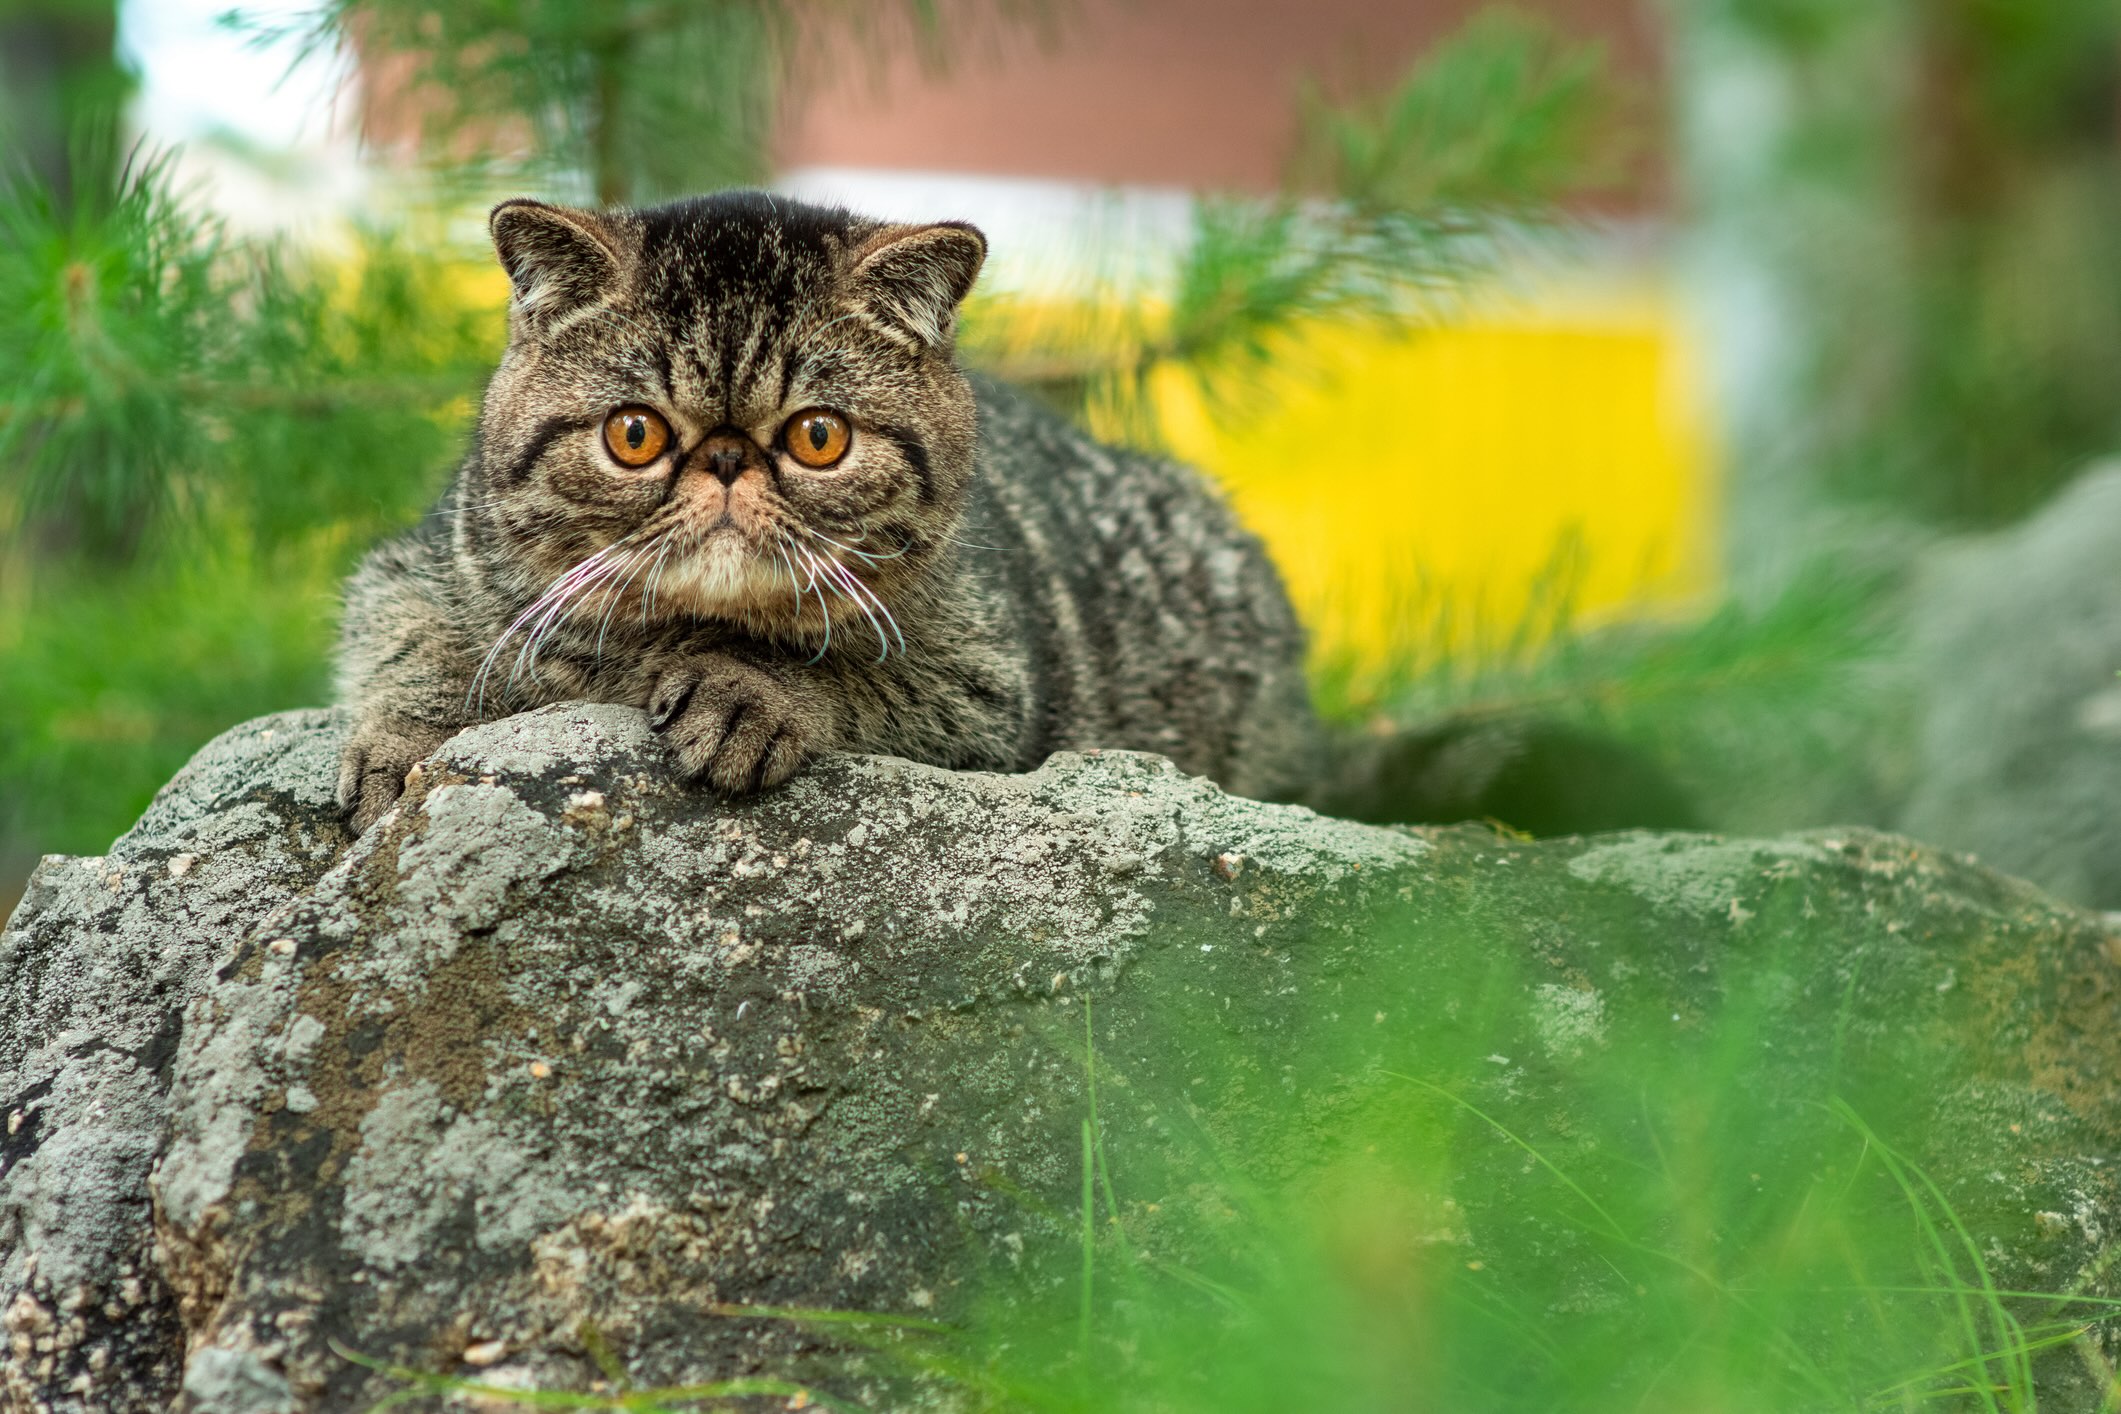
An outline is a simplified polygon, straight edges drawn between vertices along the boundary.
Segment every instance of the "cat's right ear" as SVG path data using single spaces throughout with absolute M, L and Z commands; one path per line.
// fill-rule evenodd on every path
M 595 213 L 550 205 L 527 199 L 512 199 L 494 207 L 488 222 L 497 254 L 512 284 L 512 309 L 534 325 L 543 323 L 601 298 L 618 279 L 622 265 L 612 232 Z
M 912 337 L 921 344 L 942 347 L 951 342 L 958 307 L 971 290 L 988 251 L 985 237 L 976 227 L 958 220 L 927 225 L 883 227 L 856 255 L 850 280 L 858 303 L 884 327 Z

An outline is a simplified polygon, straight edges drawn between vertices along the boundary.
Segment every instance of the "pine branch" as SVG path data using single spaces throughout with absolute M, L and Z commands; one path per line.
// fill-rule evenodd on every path
M 767 179 L 770 139 L 786 93 L 805 83 L 844 84 L 851 63 L 873 72 L 881 38 L 908 39 L 931 68 L 944 63 L 955 31 L 976 28 L 981 9 L 1012 17 L 1040 9 L 1039 0 L 988 0 L 946 10 L 934 0 L 903 0 L 885 6 L 842 0 L 800 6 L 774 0 L 534 0 L 329 0 L 291 21 L 234 11 L 225 20 L 263 43 L 292 42 L 299 56 L 342 50 L 408 60 L 413 81 L 398 99 L 418 114 L 422 143 L 431 159 L 445 168 L 463 165 L 466 150 L 491 155 L 500 143 L 517 149 L 519 166 L 549 181 L 584 176 L 601 204 L 638 203 Z
M 1435 320 L 1532 239 L 1566 224 L 1555 203 L 1572 188 L 1604 175 L 1599 156 L 1612 148 L 1611 103 L 1597 49 L 1569 46 L 1528 21 L 1487 15 L 1432 52 L 1386 94 L 1334 105 L 1313 90 L 1307 100 L 1300 157 L 1287 190 L 1269 202 L 1207 197 L 1196 204 L 1192 237 L 1173 277 L 1169 302 L 1056 353 L 974 321 L 967 343 L 974 356 L 1009 376 L 1076 388 L 1081 399 L 1139 439 L 1156 440 L 1146 390 L 1158 367 L 1182 367 L 1221 410 L 1255 400 L 1264 375 L 1289 358 L 1292 338 L 1315 321 L 1402 331 Z
M 335 514 L 364 517 L 416 490 L 446 451 L 451 412 L 475 386 L 494 338 L 487 320 L 445 290 L 446 267 L 408 259 L 386 242 L 371 239 L 358 262 L 361 277 L 348 288 L 332 269 L 293 268 L 276 247 L 232 240 L 215 219 L 175 197 L 167 156 L 136 159 L 109 200 L 60 215 L 48 191 L 22 180 L 0 189 L 0 388 L 0 497 L 37 517 L 67 521 L 90 547 L 127 554 L 147 527 L 209 499 L 288 525 Z

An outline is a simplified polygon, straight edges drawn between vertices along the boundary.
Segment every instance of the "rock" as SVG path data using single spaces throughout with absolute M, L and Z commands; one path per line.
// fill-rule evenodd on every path
M 23 1118 L 0 1153 L 0 1305 L 9 1338 L 0 1408 L 255 1411 L 358 1409 L 400 1387 L 346 1354 L 517 1385 L 585 1388 L 611 1353 L 646 1385 L 754 1374 L 830 1379 L 869 1399 L 885 1377 L 860 1350 L 798 1323 L 725 1314 L 732 1304 L 939 1315 L 997 1270 L 1028 1280 L 1067 1257 L 1083 1098 L 1082 1011 L 1094 996 L 1097 1050 L 1184 1087 L 1200 1028 L 1226 1033 L 1238 1057 L 1217 1084 L 1273 1088 L 1322 1027 L 1350 1036 L 1346 1091 L 1390 1042 L 1456 1017 L 1466 958 L 1507 957 L 1522 970 L 1510 1086 L 1565 1104 L 1569 1079 L 1624 1021 L 1670 1012 L 1676 1036 L 1714 1012 L 1728 958 L 1788 955 L 1772 996 L 1779 1076 L 1891 1070 L 1901 1091 L 1984 1125 L 1949 1137 L 1962 1212 L 1989 1233 L 1998 1282 L 2082 1280 L 2113 1296 L 2100 1253 L 2121 1212 L 2102 1154 L 2120 1137 L 2112 970 L 2121 939 L 2025 886 L 1886 836 L 1816 834 L 1766 842 L 1650 834 L 1518 844 L 1485 829 L 1387 830 L 1233 798 L 1149 755 L 1063 755 L 1022 777 L 954 773 L 886 758 L 832 758 L 768 797 L 732 807 L 674 785 L 638 712 L 588 705 L 547 709 L 463 733 L 424 764 L 397 810 L 354 843 L 328 804 L 341 720 L 319 712 L 262 719 L 211 744 L 103 861 L 47 860 L 0 944 L 0 1101 Z M 1910 1058 L 1933 1057 L 1934 1094 L 1896 1079 Z M 1315 1122 L 1329 1132 L 1343 1098 L 1322 1088 Z
M 0 1408 L 36 1408 L 93 1370 L 100 1393 L 93 1406 L 60 1399 L 59 1406 L 117 1410 L 166 1408 L 180 1378 L 185 1338 L 154 1251 L 147 1188 L 150 1167 L 168 1142 L 168 1098 L 185 1007 L 208 988 L 212 968 L 266 911 L 310 888 L 351 841 L 333 815 L 331 782 L 344 727 L 331 713 L 285 714 L 230 733 L 207 746 L 161 793 L 137 826 L 101 858 L 46 857 L 0 942 L 0 1299 L 10 1345 L 0 1367 Z M 52 1349 L 36 1344 L 48 1324 Z
M 2121 466 L 2087 474 L 2023 525 L 1963 542 L 1931 557 L 1919 578 L 1909 610 L 1916 650 L 1913 688 L 1919 733 L 1914 785 L 1897 827 L 2030 879 L 2075 903 L 2121 909 L 2121 614 Z

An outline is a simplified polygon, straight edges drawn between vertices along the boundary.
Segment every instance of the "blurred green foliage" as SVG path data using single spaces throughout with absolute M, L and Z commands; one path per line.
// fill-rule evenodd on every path
M 2121 1315 L 2114 1302 L 2072 1291 L 2004 1292 L 1951 1194 L 1970 1195 L 1965 1173 L 1933 1177 L 1911 1151 L 1942 1132 L 1930 1105 L 1966 1067 L 1947 1038 L 1879 1030 L 1843 1046 L 1832 1012 L 1794 1023 L 1791 1003 L 1814 976 L 1805 945 L 1720 953 L 1713 999 L 1678 1026 L 1654 990 L 1600 1011 L 1597 1042 L 1557 1053 L 1523 1005 L 1531 984 L 1485 927 L 1506 924 L 1470 904 L 1460 930 L 1399 930 L 1383 921 L 1359 983 L 1330 1007 L 1245 997 L 1217 1019 L 1172 1015 L 1173 1054 L 1135 1057 L 1074 1047 L 1100 1074 L 1087 1099 L 1082 1275 L 1072 1282 L 1000 1281 L 963 1329 L 939 1339 L 913 1332 L 889 1345 L 980 1411 L 1579 1410 L 2035 1409 L 2034 1359 Z M 1608 957 L 1668 959 L 1671 939 L 1636 936 L 1603 918 L 1583 921 Z M 1784 917 L 1759 919 L 1758 939 L 1789 926 L 1820 936 L 1791 897 Z M 1282 1067 L 1264 1066 L 1246 1037 L 1269 1032 Z M 1963 1167 L 1967 1155 L 1930 1152 L 1928 1162 Z
M 68 535 L 107 558 L 122 558 L 165 521 L 198 524 L 205 515 L 276 536 L 341 522 L 389 523 L 430 484 L 435 462 L 448 451 L 454 420 L 498 349 L 498 322 L 447 287 L 448 267 L 379 236 L 339 260 L 313 254 L 300 264 L 273 245 L 230 240 L 215 219 L 172 193 L 167 158 L 142 158 L 123 171 L 115 190 L 62 212 L 44 187 L 21 180 L 0 191 L 0 386 L 8 390 L 0 425 L 0 493 L 34 532 Z
M 1313 695 L 1328 718 L 1349 725 L 1387 723 L 1414 730 L 1534 720 L 1562 724 L 1622 745 L 1662 773 L 1699 811 L 1706 826 L 1724 832 L 1769 834 L 1820 822 L 1890 821 L 1914 768 L 1911 699 L 1903 677 L 1901 572 L 1889 563 L 1814 561 L 1771 596 L 1726 600 L 1693 620 L 1587 624 L 1578 613 L 1573 594 L 1579 561 L 1567 543 L 1557 546 L 1526 613 L 1505 624 L 1467 623 L 1458 605 L 1421 593 L 1411 573 L 1401 613 L 1405 636 L 1383 657 L 1344 658 L 1316 664 Z
M 0 0 L 0 150 L 38 177 L 61 207 L 72 206 L 77 193 L 93 201 L 109 189 L 123 154 L 102 136 L 133 89 L 133 77 L 116 52 L 118 0 Z
M 865 50 L 907 40 L 932 69 L 994 19 L 1018 23 L 1039 19 L 1040 0 L 985 0 L 949 5 L 933 0 L 899 0 L 883 5 L 841 0 L 798 6 L 774 0 L 489 0 L 437 5 L 424 0 L 329 0 L 290 22 L 237 14 L 237 23 L 266 39 L 295 37 L 305 52 L 343 48 L 404 61 L 394 78 L 407 84 L 398 99 L 418 109 L 421 139 L 438 162 L 460 170 L 502 166 L 536 181 L 586 184 L 598 204 L 645 204 L 718 187 L 765 182 L 774 122 L 791 85 L 859 81 L 875 69 Z
M 1831 900 L 1798 881 L 1752 894 L 1742 932 L 1706 922 L 1689 947 L 1630 909 L 1579 902 L 1553 955 L 1527 967 L 1530 885 L 1439 881 L 1447 922 L 1387 914 L 1323 994 L 1243 990 L 1215 999 L 1182 937 L 1129 962 L 1126 1004 L 1068 998 L 1023 1011 L 1022 1061 L 1072 1055 L 1078 1082 L 1052 1104 L 1081 1116 L 1081 1143 L 1053 1156 L 1054 1170 L 1081 1176 L 1080 1196 L 1055 1202 L 976 1162 L 964 1173 L 1020 1231 L 946 1322 L 855 1312 L 725 1310 L 789 1320 L 868 1347 L 904 1382 L 880 1406 L 1039 1414 L 1436 1410 L 2031 1411 L 2115 1393 L 2085 1335 L 2121 1317 L 2098 1268 L 2072 1272 L 2058 1259 L 2043 1290 L 2013 1290 L 2002 1262 L 2023 1262 L 2030 1195 L 2056 1193 L 2026 1165 L 2034 1135 L 2068 1131 L 2035 1094 L 1981 1078 L 1985 1041 L 1958 1030 L 1990 1004 L 1935 991 L 1935 956 L 1876 948 L 1894 904 L 1870 890 Z M 510 1388 L 404 1370 L 405 1394 L 451 1392 L 510 1405 L 655 1411 L 712 1406 L 720 1393 L 634 1389 L 614 1355 L 602 1392 Z M 1573 999 L 1577 1029 L 1557 1029 L 1556 996 Z M 827 1379 L 815 1402 L 841 1408 Z
M 1755 66 L 1786 83 L 1802 110 L 1758 181 L 1760 244 L 1805 273 L 1788 295 L 1817 305 L 1800 313 L 1814 340 L 1799 395 L 1809 400 L 1811 479 L 1827 499 L 1945 529 L 1999 525 L 2027 512 L 2121 439 L 2113 389 L 2121 384 L 2121 247 L 2110 237 L 2121 208 L 2121 151 L 2114 116 L 2121 108 L 2121 8 L 2107 0 L 1867 0 L 1847 5 L 1801 0 L 1718 0 L 1703 11 L 1727 17 L 1726 39 L 1755 45 Z
M 39 183 L 17 179 L 0 191 L 0 640 L 0 850 L 98 852 L 207 736 L 262 711 L 325 701 L 337 581 L 374 536 L 415 516 L 458 447 L 474 396 L 501 344 L 500 313 L 467 299 L 457 270 L 393 237 L 367 236 L 347 252 L 293 254 L 270 244 L 231 239 L 214 219 L 173 193 L 167 160 L 136 157 L 113 191 L 62 210 Z
M 153 553 L 122 572 L 80 561 L 43 567 L 29 586 L 0 587 L 0 767 L 0 845 L 15 840 L 24 851 L 100 854 L 203 742 L 230 725 L 264 711 L 323 703 L 330 692 L 324 654 L 337 612 L 337 580 L 360 546 L 342 537 L 310 536 L 273 545 L 225 531 L 176 553 Z M 33 856 L 7 861 L 27 874 Z
M 1165 288 L 1145 300 L 1139 291 L 1083 291 L 1097 314 L 1118 313 L 1081 330 L 1010 329 L 1010 308 L 972 312 L 963 342 L 970 358 L 1036 388 L 1105 431 L 1145 445 L 1159 439 L 1147 383 L 1160 368 L 1176 368 L 1195 382 L 1212 406 L 1235 418 L 1260 401 L 1263 371 L 1302 358 L 1297 330 L 1323 323 L 1412 330 L 1458 307 L 1466 294 L 1520 261 L 1535 243 L 1571 229 L 1562 199 L 1615 174 L 1622 145 L 1615 86 L 1599 47 L 1566 41 L 1549 26 L 1508 12 L 1482 14 L 1422 56 L 1385 92 L 1328 98 L 1314 86 L 1301 96 L 1301 137 L 1283 191 L 1271 200 L 1204 195 Z
M 1380 94 L 1335 103 L 1314 86 L 1302 95 L 1303 126 L 1294 170 L 1298 181 L 1361 210 L 1376 212 L 1460 212 L 1485 208 L 1515 210 L 1531 221 L 1550 221 L 1558 198 L 1614 174 L 1616 95 L 1600 46 L 1564 42 L 1553 30 L 1510 10 L 1483 11 L 1417 63 L 1399 84 Z

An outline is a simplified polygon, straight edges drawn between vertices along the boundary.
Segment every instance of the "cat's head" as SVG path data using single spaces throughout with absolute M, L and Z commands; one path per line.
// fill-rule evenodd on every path
M 518 199 L 493 210 L 491 234 L 512 286 L 509 347 L 483 403 L 476 481 L 466 502 L 498 571 L 521 592 L 557 591 L 562 613 L 719 619 L 805 644 L 858 627 L 884 646 L 889 603 L 951 534 L 974 466 L 975 414 L 972 392 L 951 358 L 955 316 L 985 257 L 984 237 L 966 224 L 894 225 L 755 192 L 734 192 L 637 211 L 582 211 Z

